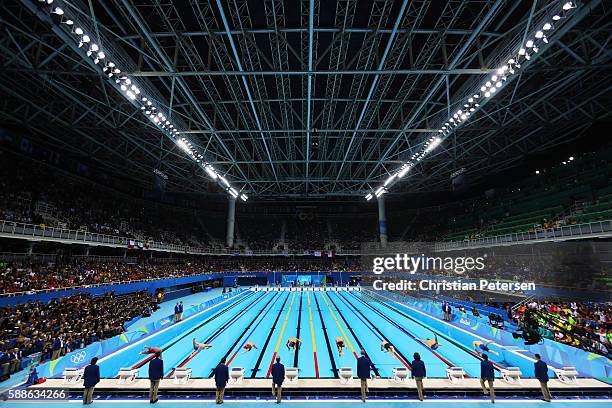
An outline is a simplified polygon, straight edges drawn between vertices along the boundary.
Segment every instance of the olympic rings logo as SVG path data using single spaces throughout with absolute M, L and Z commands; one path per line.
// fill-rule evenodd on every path
M 81 351 L 79 352 L 74 354 L 70 356 L 70 361 L 75 364 L 78 364 L 83 362 L 84 360 L 85 362 L 86 353 L 85 351 Z

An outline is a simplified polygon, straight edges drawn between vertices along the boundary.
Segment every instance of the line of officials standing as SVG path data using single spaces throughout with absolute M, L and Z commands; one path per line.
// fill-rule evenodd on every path
M 149 373 L 150 386 L 149 395 L 150 403 L 156 403 L 158 399 L 157 395 L 161 379 L 163 378 L 164 368 L 160 350 L 149 363 Z M 83 403 L 87 405 L 92 403 L 94 387 L 100 380 L 100 372 L 96 357 L 94 357 L 84 371 L 84 388 Z M 480 382 L 484 395 L 489 395 L 493 403 L 495 402 L 494 381 L 494 367 L 486 354 L 482 354 Z M 361 355 L 357 361 L 357 374 L 361 384 L 361 399 L 365 403 L 368 390 L 368 380 L 372 377 L 370 372 L 375 369 L 370 359 L 366 356 L 366 352 L 362 348 Z M 214 375 L 216 387 L 216 404 L 223 404 L 225 389 L 229 380 L 229 367 L 225 364 L 227 359 L 223 358 L 214 370 Z M 534 375 L 540 383 L 544 401 L 550 402 L 552 397 L 548 385 L 548 367 L 539 354 L 535 354 Z M 411 368 L 412 377 L 416 383 L 419 401 L 423 401 L 424 397 L 423 379 L 426 378 L 426 367 L 419 354 L 414 352 Z M 280 357 L 276 357 L 276 361 L 271 368 L 272 382 L 272 395 L 276 397 L 276 402 L 281 403 L 282 385 L 285 378 L 285 367 L 280 361 Z

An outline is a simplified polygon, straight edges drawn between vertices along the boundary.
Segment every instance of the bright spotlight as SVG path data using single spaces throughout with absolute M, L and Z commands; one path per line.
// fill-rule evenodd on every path
M 564 4 L 562 8 L 563 8 L 564 11 L 567 11 L 575 7 L 574 3 L 570 1 Z

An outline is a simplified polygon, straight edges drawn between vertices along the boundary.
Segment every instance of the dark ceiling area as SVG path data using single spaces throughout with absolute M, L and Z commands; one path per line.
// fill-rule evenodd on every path
M 128 175 L 144 185 L 152 181 L 154 168 L 168 176 L 167 190 L 179 193 L 226 194 L 223 185 L 211 179 L 201 163 L 210 163 L 234 188 L 252 199 L 324 199 L 363 200 L 427 145 L 440 128 L 474 90 L 565 2 L 546 1 L 270 0 L 80 0 L 44 2 L 36 0 L 4 0 L 0 6 L 0 126 L 24 132 L 32 142 L 76 160 L 86 161 L 112 177 Z M 493 174 L 507 174 L 532 165 L 533 158 L 582 149 L 605 138 L 612 105 L 612 19 L 609 4 L 596 0 L 572 2 L 572 9 L 555 23 L 549 39 L 524 67 L 471 117 L 447 135 L 438 148 L 413 165 L 409 173 L 389 187 L 388 194 L 440 193 L 451 189 L 450 175 L 465 168 L 472 183 L 484 182 Z M 91 46 L 94 42 L 149 99 L 174 125 L 175 133 L 162 129 L 118 89 L 119 83 L 102 69 L 104 62 L 91 63 Z M 92 40 L 83 46 L 74 34 L 77 25 L 90 34 Z M 176 142 L 183 137 L 198 154 L 190 156 Z

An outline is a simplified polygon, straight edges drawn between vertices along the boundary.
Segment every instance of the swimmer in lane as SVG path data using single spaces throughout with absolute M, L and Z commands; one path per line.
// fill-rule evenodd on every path
M 292 348 L 295 351 L 299 350 L 300 345 L 302 344 L 302 341 L 297 338 L 289 338 L 286 343 L 287 349 L 290 351 Z
M 252 342 L 248 342 L 243 346 L 244 352 L 245 353 L 249 352 L 254 349 L 257 349 L 257 346 Z
M 385 340 L 384 339 L 381 343 L 381 351 L 393 353 L 395 353 L 395 349 L 393 345 L 389 342 Z
M 344 342 L 344 338 L 340 337 L 336 338 L 336 345 L 338 349 L 339 355 L 342 356 L 343 354 L 343 350 L 345 346 Z
M 485 352 L 493 354 L 499 357 L 499 353 L 490 349 L 488 345 L 494 342 L 491 340 L 487 340 L 484 342 L 477 340 L 473 342 L 473 347 L 476 352 L 480 354 L 485 353 Z
M 212 344 L 201 343 L 196 340 L 196 338 L 193 338 L 193 348 L 195 351 L 207 349 L 212 347 Z
M 429 339 L 422 340 L 424 339 L 417 339 L 426 345 L 433 350 L 435 350 L 440 347 L 443 346 L 438 342 L 437 335 L 434 335 L 434 339 L 433 340 L 428 338 Z
M 139 354 L 145 355 L 148 354 L 154 354 L 162 351 L 161 348 L 155 347 L 153 347 L 145 345 L 144 348 Z

